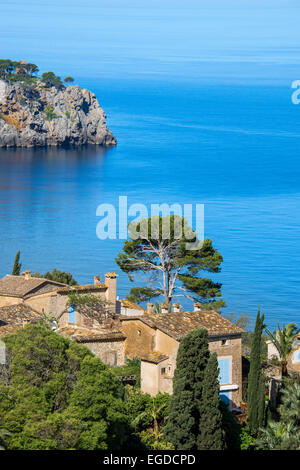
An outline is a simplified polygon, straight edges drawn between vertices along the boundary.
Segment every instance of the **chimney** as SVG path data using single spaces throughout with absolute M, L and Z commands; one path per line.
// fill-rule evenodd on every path
M 112 313 L 116 312 L 116 289 L 117 279 L 118 275 L 114 272 L 110 272 L 105 274 L 105 284 L 107 287 L 106 294 L 106 299 L 109 303 L 108 308 Z
M 161 311 L 164 315 L 165 314 L 169 312 L 169 305 L 165 304 L 162 304 L 161 307 Z
M 27 270 L 22 273 L 22 274 L 26 280 L 32 279 L 31 278 L 31 271 L 29 270 Z
M 181 305 L 178 303 L 174 303 L 173 306 L 173 312 L 176 313 L 180 312 L 181 310 Z
M 94 286 L 98 286 L 100 283 L 100 276 L 94 276 Z
M 148 302 L 147 305 L 147 314 L 153 314 L 153 309 L 154 305 L 152 303 Z
M 194 305 L 194 312 L 200 312 L 202 309 L 202 304 L 199 302 L 195 302 Z

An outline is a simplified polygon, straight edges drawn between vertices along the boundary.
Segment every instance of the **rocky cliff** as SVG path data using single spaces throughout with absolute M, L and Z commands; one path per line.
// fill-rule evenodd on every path
M 55 87 L 46 88 L 41 81 L 34 87 L 25 87 L 19 83 L 10 84 L 0 79 L 0 147 L 78 146 L 88 144 L 96 144 L 106 146 L 116 145 L 116 141 L 105 122 L 106 115 L 100 106 L 95 94 L 85 89 L 81 89 L 77 86 L 70 86 L 59 89 Z

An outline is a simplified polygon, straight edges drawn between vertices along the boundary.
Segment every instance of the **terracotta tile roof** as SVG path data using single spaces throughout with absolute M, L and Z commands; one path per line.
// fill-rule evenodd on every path
M 28 306 L 23 304 L 17 304 L 12 306 L 0 307 L 0 335 L 1 337 L 9 333 L 15 332 L 18 328 L 23 327 L 24 323 L 33 323 L 43 318 L 43 315 L 37 312 Z
M 44 278 L 38 278 L 32 277 L 26 280 L 24 276 L 18 276 L 8 275 L 0 279 L 0 295 L 5 296 L 23 297 L 29 294 L 36 289 L 46 285 L 54 287 L 50 290 L 56 290 L 60 286 L 66 286 L 60 283 L 48 280 Z
M 118 329 L 95 329 L 79 327 L 65 326 L 56 331 L 57 333 L 63 336 L 78 342 L 88 342 L 111 341 L 116 341 L 125 340 L 126 337 L 122 331 Z
M 144 312 L 145 312 L 145 309 L 144 309 L 140 306 L 132 302 L 127 299 L 121 299 L 120 301 L 124 307 L 132 309 L 140 310 Z
M 107 285 L 103 283 L 100 283 L 96 285 L 92 284 L 83 285 L 71 286 L 66 286 L 58 289 L 57 292 L 60 293 L 80 292 L 83 291 L 96 291 L 105 289 L 106 290 L 107 289 Z
M 157 364 L 163 361 L 164 360 L 168 359 L 168 355 L 167 357 L 165 354 L 158 352 L 150 352 L 150 353 L 143 355 L 141 355 L 140 359 L 147 362 L 151 362 Z
M 209 311 L 168 313 L 162 314 L 147 314 L 140 317 L 127 317 L 121 318 L 121 321 L 130 321 L 137 320 L 137 318 L 149 326 L 160 330 L 177 340 L 181 340 L 186 335 L 192 331 L 201 328 L 207 329 L 209 337 L 228 336 L 237 334 L 241 334 L 245 331 L 240 328 L 216 312 L 211 310 L 207 310 Z

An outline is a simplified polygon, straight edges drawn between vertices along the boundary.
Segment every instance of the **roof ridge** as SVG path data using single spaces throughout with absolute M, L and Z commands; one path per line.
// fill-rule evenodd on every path
M 192 331 L 202 328 L 207 330 L 209 337 L 225 336 L 241 334 L 245 331 L 236 325 L 216 311 L 210 310 L 203 311 L 171 312 L 164 314 L 147 314 L 135 318 L 138 319 L 149 326 L 160 330 L 161 331 L 177 340 L 179 340 Z M 134 320 L 135 317 L 128 317 L 128 320 Z M 122 321 L 126 321 L 126 319 L 122 319 Z

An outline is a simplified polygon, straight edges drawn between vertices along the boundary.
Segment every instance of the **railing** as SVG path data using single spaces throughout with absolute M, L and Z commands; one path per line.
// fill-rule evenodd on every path
M 134 385 L 136 383 L 137 379 L 136 375 L 129 375 L 125 376 L 117 376 L 122 382 L 124 384 Z

